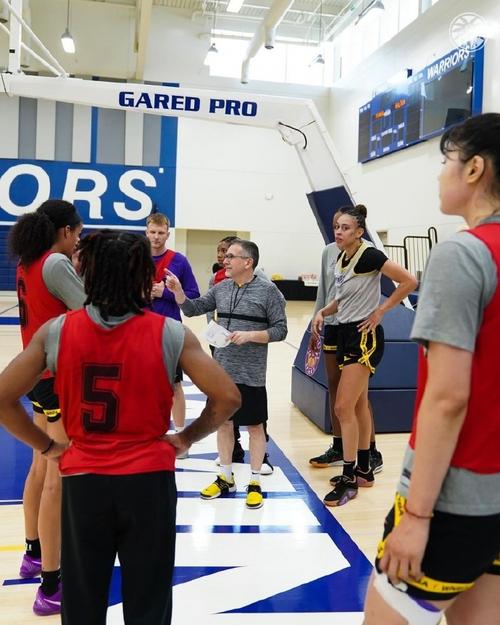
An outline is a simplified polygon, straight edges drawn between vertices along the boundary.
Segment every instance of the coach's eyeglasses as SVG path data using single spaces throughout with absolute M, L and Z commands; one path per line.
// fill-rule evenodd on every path
M 224 259 L 231 260 L 235 258 L 247 259 L 251 257 L 247 256 L 239 255 L 228 254 L 225 254 L 224 257 Z

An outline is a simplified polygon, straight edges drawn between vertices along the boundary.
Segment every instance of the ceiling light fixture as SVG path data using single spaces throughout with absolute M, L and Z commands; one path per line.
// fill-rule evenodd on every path
M 382 0 L 371 0 L 362 10 L 359 14 L 354 24 L 357 25 L 368 13 L 372 13 L 375 11 L 379 13 L 386 10 Z
M 319 11 L 320 11 L 319 20 L 318 46 L 319 52 L 309 64 L 309 68 L 313 65 L 325 65 L 325 60 L 322 53 L 323 35 L 323 19 L 322 21 L 323 13 L 323 2 L 324 1 L 320 0 Z
M 212 63 L 215 59 L 215 55 L 218 54 L 218 50 L 215 44 L 216 43 L 211 43 L 211 44 L 206 54 L 206 56 L 204 61 L 204 65 L 206 65 L 210 67 Z
M 311 61 L 310 66 L 316 64 L 324 65 L 325 64 L 325 60 L 322 54 L 320 53 Z
M 226 11 L 232 13 L 238 13 L 242 7 L 243 6 L 244 0 L 230 0 L 227 6 L 226 7 Z
M 212 40 L 204 60 L 204 65 L 210 67 L 213 62 L 217 57 L 218 50 L 212 36 Z M 217 2 L 214 2 L 213 19 L 213 23 L 211 33 L 211 35 L 215 34 L 217 5 Z
M 68 0 L 67 7 L 67 19 L 66 28 L 64 32 L 61 36 L 61 41 L 64 51 L 69 54 L 75 54 L 75 43 L 73 38 L 69 30 L 70 10 L 70 0 Z

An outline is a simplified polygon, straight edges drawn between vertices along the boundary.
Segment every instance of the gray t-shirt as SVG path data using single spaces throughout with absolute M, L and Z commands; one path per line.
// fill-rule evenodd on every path
M 347 260 L 345 251 L 340 255 L 335 266 L 335 280 L 336 298 L 338 305 L 336 320 L 339 324 L 351 323 L 366 319 L 379 305 L 381 295 L 380 276 L 380 270 L 387 259 L 384 253 L 370 245 L 363 239 L 361 245 L 353 256 Z
M 270 342 L 285 340 L 287 333 L 287 325 L 284 297 L 273 283 L 259 276 L 255 275 L 252 281 L 240 287 L 231 279 L 224 280 L 213 287 L 204 295 L 194 300 L 187 299 L 180 307 L 183 313 L 189 317 L 204 314 L 217 309 L 217 323 L 231 331 L 252 331 L 267 330 Z M 214 357 L 236 383 L 252 386 L 265 386 L 266 378 L 268 345 L 250 342 L 242 345 L 231 344 L 223 348 L 215 348 Z
M 48 256 L 43 265 L 42 272 L 42 277 L 45 284 L 50 293 L 64 303 L 69 309 L 74 310 L 83 307 L 86 297 L 82 280 L 77 274 L 69 258 L 63 254 L 59 253 L 53 253 Z
M 340 251 L 338 247 L 335 243 L 330 243 L 323 250 L 321 262 L 321 270 L 313 316 L 322 308 L 335 299 L 335 266 Z M 335 315 L 330 315 L 324 318 L 325 325 L 332 325 L 336 323 L 335 319 Z
M 481 325 L 484 311 L 498 287 L 497 269 L 488 247 L 478 238 L 468 232 L 460 232 L 433 248 L 424 275 L 414 325 L 410 337 L 426 347 L 432 341 L 473 352 L 477 335 Z M 477 516 L 500 513 L 500 474 L 485 475 L 462 469 L 450 467 L 443 483 L 442 489 L 435 506 L 437 510 L 450 513 Z M 398 489 L 402 495 L 407 496 L 413 462 L 414 452 L 408 447 L 403 464 L 403 470 Z M 483 223 L 500 223 L 500 215 L 486 219 Z
M 173 319 L 165 318 L 164 322 L 162 342 L 163 354 L 163 359 L 170 383 L 174 384 L 176 370 L 179 358 L 183 348 L 184 343 L 185 329 L 181 323 Z M 65 319 L 66 315 L 63 314 L 53 320 L 50 325 L 47 338 L 45 344 L 45 348 L 47 367 L 52 373 L 56 373 L 59 345 L 61 332 Z M 87 312 L 92 320 L 104 328 L 111 329 L 116 326 L 132 317 L 134 313 L 130 313 L 119 317 L 111 317 L 107 320 L 103 319 L 98 309 L 93 304 L 85 307 Z

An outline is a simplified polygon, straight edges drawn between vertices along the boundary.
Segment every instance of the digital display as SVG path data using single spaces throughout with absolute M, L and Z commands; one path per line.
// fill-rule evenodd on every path
M 380 157 L 442 133 L 446 128 L 482 111 L 482 94 L 484 47 L 474 50 L 465 46 L 454 50 L 418 72 L 399 85 L 376 96 L 359 110 L 358 161 L 363 163 Z

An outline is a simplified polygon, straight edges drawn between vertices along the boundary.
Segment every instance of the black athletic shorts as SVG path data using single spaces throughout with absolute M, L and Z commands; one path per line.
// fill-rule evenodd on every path
M 265 422 L 268 418 L 267 391 L 265 386 L 259 387 L 254 387 L 237 383 L 236 385 L 240 392 L 242 401 L 240 409 L 231 417 L 233 421 L 237 426 L 248 425 L 257 425 Z
M 435 511 L 430 523 L 429 538 L 421 567 L 425 575 L 420 581 L 406 581 L 406 593 L 412 597 L 432 601 L 450 599 L 471 588 L 476 580 L 484 573 L 500 575 L 500 514 L 479 517 L 453 514 Z M 399 523 L 404 510 L 405 498 L 397 493 L 395 504 L 387 516 L 385 522 L 383 540 L 379 543 L 377 557 L 375 564 L 378 571 L 380 560 L 383 556 L 385 541 L 392 530 Z
M 335 355 L 338 349 L 338 325 L 324 325 L 323 353 Z
M 365 364 L 369 369 L 371 374 L 373 375 L 382 358 L 384 350 L 384 332 L 382 326 L 378 325 L 375 330 L 359 332 L 357 327 L 360 321 L 338 325 L 338 338 L 337 361 L 341 370 L 346 365 L 357 364 Z
M 49 423 L 58 421 L 61 415 L 60 414 L 59 400 L 54 391 L 54 378 L 53 377 L 40 380 L 27 395 L 33 406 L 33 411 L 46 416 Z

